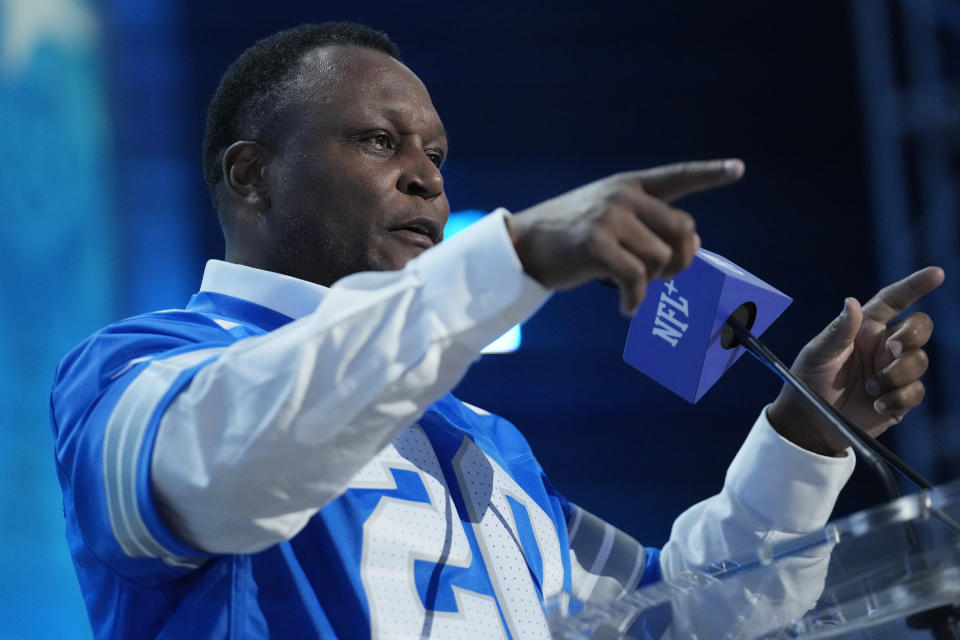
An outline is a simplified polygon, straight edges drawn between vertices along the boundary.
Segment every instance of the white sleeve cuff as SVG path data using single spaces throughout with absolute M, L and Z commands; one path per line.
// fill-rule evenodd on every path
M 840 491 L 854 471 L 855 459 L 852 450 L 846 450 L 841 457 L 827 457 L 808 451 L 780 436 L 769 423 L 764 409 L 728 470 L 726 478 L 726 488 L 760 514 L 771 520 L 773 528 L 786 531 L 805 532 L 816 530 L 827 523 Z

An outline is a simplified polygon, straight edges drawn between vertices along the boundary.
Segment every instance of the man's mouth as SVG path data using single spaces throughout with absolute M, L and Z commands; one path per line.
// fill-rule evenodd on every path
M 389 231 L 400 234 L 406 239 L 423 246 L 433 246 L 441 241 L 442 235 L 442 230 L 434 220 L 424 217 L 419 217 L 402 223 L 388 229 Z

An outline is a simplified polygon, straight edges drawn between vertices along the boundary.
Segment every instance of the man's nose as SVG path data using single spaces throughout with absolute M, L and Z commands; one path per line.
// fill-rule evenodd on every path
M 435 198 L 443 193 L 443 178 L 439 169 L 427 155 L 418 149 L 411 149 L 405 153 L 403 168 L 397 182 L 397 188 L 404 193 L 428 199 Z

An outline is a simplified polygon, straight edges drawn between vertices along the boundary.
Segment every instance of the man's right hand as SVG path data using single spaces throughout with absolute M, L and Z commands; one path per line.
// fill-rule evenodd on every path
M 620 173 L 586 185 L 534 206 L 508 218 L 508 228 L 518 255 L 526 273 L 549 289 L 568 289 L 594 279 L 615 281 L 621 293 L 621 311 L 631 316 L 643 300 L 649 282 L 655 278 L 669 279 L 689 266 L 700 244 L 694 220 L 688 213 L 670 206 L 671 202 L 685 195 L 734 182 L 744 174 L 744 164 L 738 160 L 716 160 L 673 164 L 641 171 Z

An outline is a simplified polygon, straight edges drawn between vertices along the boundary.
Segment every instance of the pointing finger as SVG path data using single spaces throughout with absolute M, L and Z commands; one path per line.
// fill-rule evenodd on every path
M 883 323 L 887 323 L 902 312 L 919 299 L 939 286 L 945 278 L 943 270 L 938 267 L 927 267 L 912 274 L 901 280 L 883 288 L 863 306 L 864 315 L 873 320 Z
M 733 183 L 744 174 L 744 163 L 737 159 L 727 159 L 678 163 L 636 172 L 630 176 L 637 180 L 647 193 L 661 200 L 668 202 L 696 192 Z

